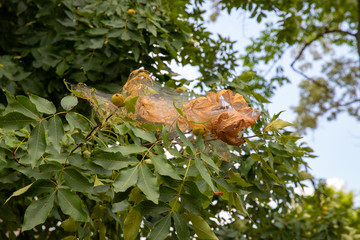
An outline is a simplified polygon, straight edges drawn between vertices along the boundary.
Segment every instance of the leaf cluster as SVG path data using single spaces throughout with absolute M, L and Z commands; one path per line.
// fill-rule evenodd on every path
M 0 114 L 0 151 L 2 162 L 0 173 L 2 206 L 0 218 L 5 220 L 0 223 L 1 232 L 13 238 L 16 232 L 21 229 L 20 235 L 29 239 L 38 238 L 87 238 L 97 236 L 102 239 L 106 237 L 113 239 L 135 239 L 139 236 L 155 239 L 164 239 L 169 236 L 185 239 L 196 236 L 207 239 L 216 239 L 215 229 L 219 227 L 215 220 L 221 211 L 228 211 L 234 217 L 242 215 L 252 222 L 262 210 L 262 205 L 274 201 L 288 201 L 292 191 L 288 184 L 303 185 L 304 157 L 311 156 L 311 149 L 297 144 L 299 138 L 280 130 L 289 124 L 274 117 L 264 130 L 265 120 L 253 127 L 255 140 L 247 139 L 247 144 L 241 147 L 237 147 L 225 145 L 217 146 L 199 136 L 190 136 L 177 128 L 175 132 L 168 126 L 144 124 L 127 117 L 123 118 L 110 114 L 103 120 L 89 118 L 76 112 L 77 97 L 67 96 L 61 101 L 63 111 L 57 112 L 53 103 L 35 95 L 14 97 L 6 91 L 8 105 Z
M 232 70 L 236 67 L 236 51 L 232 49 L 233 42 L 225 38 L 213 39 L 211 35 L 202 25 L 201 16 L 204 12 L 199 12 L 199 8 L 195 6 L 193 11 L 186 11 L 190 5 L 190 1 L 127 1 L 129 0 L 100 2 L 93 0 L 70 1 L 61 0 L 50 3 L 39 1 L 2 1 L 0 3 L 0 22 L 2 26 L 0 30 L 0 87 L 5 88 L 13 94 L 22 94 L 29 92 L 53 100 L 57 107 L 60 100 L 67 92 L 62 82 L 63 78 L 74 83 L 85 83 L 95 88 L 113 92 L 119 89 L 126 81 L 131 71 L 143 67 L 151 72 L 161 81 L 169 80 L 173 73 L 169 67 L 170 63 L 174 61 L 183 65 L 189 64 L 199 67 L 200 72 L 205 76 L 214 76 L 215 72 L 225 73 L 225 69 Z M 5 103 L 5 96 L 1 96 L 0 103 Z M 134 14 L 128 14 L 128 10 L 132 10 Z

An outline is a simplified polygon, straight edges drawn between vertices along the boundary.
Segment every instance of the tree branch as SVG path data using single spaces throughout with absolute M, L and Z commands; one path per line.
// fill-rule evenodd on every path
M 358 42 L 359 58 L 360 56 L 360 29 L 357 34 L 356 34 L 338 29 L 329 29 L 325 28 L 325 31 L 316 35 L 313 39 L 305 43 L 305 44 L 301 49 L 297 56 L 295 58 L 290 65 L 293 70 L 297 73 L 319 86 L 325 88 L 329 93 L 330 89 L 327 86 L 321 83 L 310 77 L 303 72 L 298 69 L 294 66 L 297 61 L 299 60 L 303 53 L 306 49 L 309 46 L 314 42 L 323 37 L 327 34 L 336 33 L 338 33 L 352 36 L 357 38 Z M 360 6 L 358 9 L 359 9 L 360 12 Z
M 101 122 L 100 121 L 97 125 L 92 128 L 90 132 L 86 135 L 85 140 L 84 142 L 81 142 L 78 144 L 69 152 L 68 157 L 77 149 L 88 141 L 92 138 L 92 135 L 96 129 L 97 130 L 100 126 L 102 126 L 103 123 Z M 106 122 L 115 114 L 110 114 L 106 119 L 104 122 Z
M 11 152 L 13 153 L 13 157 L 16 162 L 20 165 L 24 167 L 28 167 L 24 164 L 20 163 L 16 156 L 16 151 Z

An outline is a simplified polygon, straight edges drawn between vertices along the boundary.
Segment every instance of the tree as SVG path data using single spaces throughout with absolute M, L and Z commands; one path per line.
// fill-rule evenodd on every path
M 222 227 L 217 233 L 218 237 L 224 239 L 340 239 L 359 239 L 359 220 L 360 212 L 358 208 L 354 206 L 354 198 L 352 193 L 346 193 L 342 190 L 337 190 L 321 181 L 320 181 L 317 187 L 317 191 L 310 195 L 301 196 L 295 195 L 288 204 L 292 207 L 282 209 L 277 205 L 267 205 L 263 206 L 263 213 L 254 217 L 253 221 L 259 223 L 258 228 L 254 229 L 251 222 L 240 217 Z
M 306 186 L 304 181 L 313 178 L 307 171 L 306 158 L 312 158 L 312 149 L 301 142 L 301 138 L 285 128 L 291 124 L 280 119 L 280 113 L 270 117 L 263 105 L 274 91 L 274 87 L 252 71 L 245 71 L 239 76 L 234 76 L 232 71 L 237 65 L 233 42 L 220 36 L 216 41 L 202 25 L 203 19 L 201 8 L 202 1 L 195 1 L 194 6 L 186 1 L 103 1 L 82 0 L 76 1 L 60 0 L 51 2 L 18 0 L 0 2 L 1 35 L 0 54 L 0 82 L 3 89 L 0 108 L 0 202 L 0 238 L 53 239 L 88 239 L 93 237 L 101 239 L 137 239 L 142 236 L 151 239 L 179 238 L 222 239 L 251 237 L 257 238 L 294 236 L 294 231 L 289 230 L 282 236 L 283 228 L 271 226 L 274 220 L 286 218 L 289 211 L 296 226 L 304 222 L 296 220 L 296 209 L 289 203 L 307 201 L 295 194 L 294 188 Z M 262 114 L 259 120 L 238 137 L 245 142 L 242 146 L 232 145 L 197 134 L 166 124 L 150 124 L 133 117 L 138 98 L 128 98 L 120 108 L 111 105 L 110 98 L 103 97 L 80 83 L 84 83 L 99 90 L 115 92 L 124 84 L 133 70 L 143 67 L 153 74 L 154 80 L 174 89 L 194 79 L 175 80 L 169 65 L 171 61 L 197 66 L 204 77 L 198 80 L 198 88 L 209 87 L 216 91 L 228 89 L 242 94 L 251 107 L 261 109 Z M 223 226 L 219 223 L 222 211 L 229 212 L 231 224 Z M 356 229 L 357 220 L 353 218 L 350 229 L 342 226 L 340 234 L 347 234 Z M 185 107 L 174 104 L 180 117 L 186 118 Z M 317 228 L 311 228 L 314 234 L 329 226 L 326 221 Z M 208 123 L 191 121 L 194 125 L 204 126 Z M 70 83 L 80 87 L 67 89 Z M 306 223 L 300 228 L 308 230 Z M 264 232 L 258 232 L 263 225 Z M 83 101 L 85 88 L 87 95 Z M 175 96 L 175 90 L 169 91 Z
M 293 59 L 289 64 L 292 70 L 304 78 L 300 84 L 301 92 L 300 102 L 294 109 L 297 114 L 296 124 L 298 131 L 303 132 L 308 128 L 316 128 L 319 117 L 325 117 L 329 120 L 334 120 L 339 113 L 346 112 L 351 116 L 360 119 L 360 103 L 359 92 L 360 66 L 359 60 L 360 56 L 360 2 L 355 0 L 341 1 L 300 1 L 296 0 L 290 1 L 221 1 L 216 2 L 215 6 L 214 20 L 220 11 L 225 9 L 229 12 L 233 9 L 240 9 L 250 12 L 252 18 L 256 18 L 257 22 L 266 22 L 266 15 L 275 16 L 276 21 L 266 23 L 266 29 L 262 32 L 260 37 L 252 40 L 252 44 L 246 48 L 246 55 L 242 56 L 244 65 L 253 70 L 258 69 L 258 75 L 265 76 L 261 71 L 261 67 L 265 64 L 271 69 L 276 67 L 276 71 L 271 78 L 266 80 L 269 84 L 274 83 L 282 84 L 293 81 L 283 73 L 285 66 L 278 63 L 284 54 L 292 49 L 294 53 Z M 322 71 L 314 71 L 313 67 L 318 69 Z
M 225 73 L 225 69 L 232 70 L 236 65 L 235 52 L 231 51 L 231 42 L 224 39 L 215 41 L 200 23 L 201 13 L 196 8 L 191 12 L 185 11 L 188 1 L 107 1 L 100 3 L 96 1 L 54 1 L 50 4 L 40 3 L 36 1 L 1 1 L 1 46 L 0 51 L 2 66 L 0 70 L 1 87 L 7 89 L 13 94 L 19 94 L 29 92 L 58 101 L 66 91 L 62 79 L 66 79 L 72 82 L 84 82 L 98 89 L 110 91 L 118 90 L 126 81 L 131 71 L 143 67 L 151 72 L 161 81 L 175 85 L 170 80 L 171 74 L 160 74 L 161 69 L 172 73 L 168 66 L 172 60 L 183 65 L 190 64 L 197 66 L 207 80 L 216 72 Z M 219 55 L 227 51 L 227 55 Z M 4 97 L 1 102 L 5 102 Z

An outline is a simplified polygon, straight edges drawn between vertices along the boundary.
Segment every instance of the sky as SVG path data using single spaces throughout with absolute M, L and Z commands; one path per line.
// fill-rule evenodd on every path
M 317 129 L 308 131 L 302 140 L 315 150 L 314 154 L 318 156 L 317 158 L 308 160 L 310 173 L 316 178 L 327 179 L 328 183 L 338 188 L 343 188 L 347 191 L 352 191 L 355 193 L 357 205 L 360 203 L 360 175 L 358 172 L 360 168 L 360 158 L 358 154 L 360 149 L 360 123 L 346 114 L 340 114 L 336 120 L 330 122 L 325 119 L 320 119 Z M 263 24 L 259 24 L 254 20 L 250 20 L 248 16 L 243 12 L 235 11 L 229 15 L 223 11 L 215 22 L 209 21 L 209 17 L 206 18 L 207 22 L 205 25 L 209 31 L 215 34 L 219 33 L 224 37 L 230 37 L 231 40 L 236 40 L 235 49 L 239 50 L 241 53 L 245 53 L 245 47 L 250 44 L 250 38 L 258 36 L 260 32 L 266 26 Z M 296 115 L 290 108 L 298 103 L 300 94 L 298 84 L 303 78 L 289 68 L 289 64 L 293 59 L 288 52 L 281 60 L 282 66 L 288 66 L 285 70 L 285 72 L 293 82 L 282 87 L 277 90 L 274 97 L 270 99 L 271 103 L 267 106 L 271 115 L 279 112 L 285 110 L 281 115 L 281 119 L 291 122 L 295 120 Z M 188 66 L 183 67 L 175 67 L 174 71 L 189 79 L 193 79 L 200 76 L 197 70 Z M 314 73 L 320 72 L 320 68 L 313 68 Z M 236 73 L 240 74 L 242 71 L 240 66 Z M 211 15 L 211 10 L 206 14 Z

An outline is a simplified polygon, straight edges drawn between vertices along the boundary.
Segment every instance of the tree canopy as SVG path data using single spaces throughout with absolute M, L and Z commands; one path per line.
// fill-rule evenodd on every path
M 246 49 L 246 53 L 242 58 L 244 65 L 255 71 L 266 64 L 269 68 L 276 68 L 275 74 L 265 82 L 273 82 L 277 79 L 280 83 L 293 82 L 290 78 L 284 74 L 284 68 L 289 67 L 278 63 L 286 51 L 293 51 L 293 59 L 289 64 L 292 70 L 299 74 L 303 79 L 299 86 L 301 90 L 300 101 L 294 109 L 297 115 L 296 124 L 298 130 L 302 132 L 309 128 L 316 128 L 319 117 L 325 117 L 329 120 L 334 120 L 339 113 L 345 112 L 359 120 L 360 116 L 360 100 L 359 96 L 360 82 L 360 26 L 359 22 L 360 8 L 360 2 L 355 0 L 339 1 L 334 0 L 328 1 L 261 1 L 217 1 L 214 16 L 221 10 L 241 9 L 250 12 L 252 18 L 256 18 L 257 21 L 266 23 L 266 29 L 262 31 L 260 37 L 252 40 L 251 44 Z M 276 22 L 266 20 L 267 15 L 275 16 Z M 258 74 L 264 77 L 259 70 Z M 322 71 L 313 70 L 315 68 Z
M 252 13 L 251 17 L 263 22 L 267 13 L 273 12 L 281 19 L 278 24 L 269 26 L 247 49 L 247 54 L 239 59 L 234 47 L 235 42 L 221 36 L 215 38 L 204 26 L 203 1 L 143 0 L 130 1 L 58 0 L 49 1 L 33 0 L 0 1 L 0 129 L 0 238 L 53 239 L 160 239 L 340 239 L 359 239 L 359 209 L 354 207 L 352 194 L 334 190 L 321 183 L 317 183 L 307 171 L 307 160 L 315 157 L 311 148 L 301 141 L 301 137 L 288 129 L 292 124 L 281 119 L 281 112 L 271 116 L 266 110 L 267 99 L 274 94 L 277 86 L 291 80 L 282 74 L 281 66 L 271 79 L 264 78 L 257 64 L 276 62 L 290 45 L 301 47 L 290 66 L 296 68 L 304 52 L 317 41 L 326 49 L 335 44 L 357 49 L 359 40 L 358 17 L 354 1 L 271 1 L 217 1 L 214 10 L 240 8 Z M 236 137 L 242 144 L 234 144 L 225 136 L 212 130 L 195 131 L 195 127 L 209 126 L 213 118 L 205 122 L 192 121 L 186 114 L 186 104 L 172 105 L 178 115 L 194 126 L 182 131 L 179 121 L 172 124 L 156 124 L 136 118 L 139 97 L 124 96 L 124 102 L 115 105 L 111 101 L 111 94 L 120 92 L 125 83 L 136 77 L 129 74 L 139 68 L 147 69 L 152 77 L 144 75 L 174 97 L 187 95 L 199 97 L 181 87 L 194 82 L 199 91 L 211 90 L 208 96 L 217 96 L 219 111 L 244 107 L 260 110 L 261 114 L 259 120 L 236 131 Z M 358 59 L 339 58 L 337 63 L 329 61 L 324 77 L 308 77 L 303 71 L 304 81 L 301 86 L 305 93 L 299 106 L 298 130 L 313 126 L 318 116 L 337 110 L 353 108 L 348 112 L 358 117 L 357 97 L 359 70 Z M 198 67 L 202 77 L 197 79 L 178 79 L 170 67 L 171 62 Z M 244 102 L 228 102 L 215 92 L 242 94 Z M 315 189 L 313 196 L 301 196 L 294 189 L 305 187 L 310 181 Z M 240 63 L 244 65 L 242 74 L 236 76 L 234 70 Z M 160 94 L 154 90 L 149 96 Z M 229 97 L 241 98 L 236 94 Z

